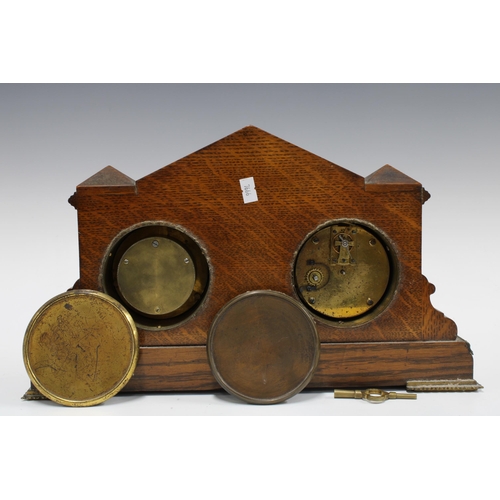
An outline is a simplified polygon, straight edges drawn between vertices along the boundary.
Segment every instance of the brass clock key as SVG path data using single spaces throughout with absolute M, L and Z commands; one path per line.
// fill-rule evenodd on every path
M 373 403 L 382 403 L 389 399 L 409 399 L 416 400 L 418 395 L 414 394 L 391 392 L 384 391 L 380 389 L 367 389 L 365 390 L 334 390 L 334 398 L 348 398 L 361 399 Z

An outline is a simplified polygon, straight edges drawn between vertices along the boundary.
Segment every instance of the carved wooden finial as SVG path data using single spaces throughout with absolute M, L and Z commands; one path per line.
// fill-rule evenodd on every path
M 113 186 L 135 186 L 135 181 L 118 170 L 111 166 L 107 166 L 80 184 L 77 188 L 93 186 L 95 187 L 100 186 L 104 187 Z
M 420 183 L 390 165 L 387 164 L 365 178 L 365 191 L 372 191 L 385 192 L 390 191 L 409 191 L 418 190 L 422 187 Z

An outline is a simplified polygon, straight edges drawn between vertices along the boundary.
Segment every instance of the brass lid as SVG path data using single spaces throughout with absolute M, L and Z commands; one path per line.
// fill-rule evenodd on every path
M 207 347 L 209 362 L 215 378 L 226 391 L 250 403 L 269 404 L 282 402 L 301 391 L 310 381 L 318 363 L 320 347 L 318 335 L 312 318 L 299 302 L 282 293 L 271 291 L 251 291 L 238 296 L 227 303 L 219 312 L 212 323 L 208 338 Z
M 193 293 L 196 276 L 193 260 L 187 250 L 176 242 L 168 238 L 155 236 L 142 239 L 132 245 L 125 251 L 118 264 L 117 271 L 117 280 L 118 290 L 126 303 L 138 311 L 146 315 L 164 317 L 180 314 L 191 305 L 188 301 Z
M 138 333 L 132 318 L 123 306 L 114 299 L 100 292 L 89 290 L 73 290 L 56 296 L 45 304 L 36 312 L 26 330 L 23 347 L 23 357 L 26 369 L 33 384 L 43 395 L 57 403 L 68 406 L 92 406 L 103 402 L 115 395 L 123 388 L 132 376 L 137 363 L 139 351 Z

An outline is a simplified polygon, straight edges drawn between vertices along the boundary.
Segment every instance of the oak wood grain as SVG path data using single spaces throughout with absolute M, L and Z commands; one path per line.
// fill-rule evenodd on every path
M 422 341 L 355 343 L 333 343 L 321 344 L 319 364 L 314 376 L 307 388 L 373 387 L 405 386 L 408 380 L 421 379 L 471 379 L 473 371 L 473 359 L 469 344 L 458 337 L 455 341 Z M 166 391 L 201 391 L 221 389 L 211 372 L 207 355 L 206 346 L 179 346 L 175 347 L 141 347 L 138 366 L 133 376 L 123 391 L 127 392 Z
M 208 333 L 216 313 L 233 297 L 252 290 L 274 290 L 298 299 L 293 282 L 294 258 L 304 240 L 318 227 L 336 219 L 351 219 L 375 226 L 390 244 L 397 259 L 399 280 L 393 299 L 383 313 L 363 325 L 347 328 L 317 319 L 316 325 L 322 346 L 322 361 L 312 384 L 321 387 L 334 383 L 348 385 L 373 379 L 399 384 L 410 370 L 446 376 L 451 372 L 471 375 L 467 357 L 453 357 L 458 331 L 455 323 L 433 307 L 429 298 L 435 289 L 421 273 L 422 205 L 430 196 L 420 183 L 387 164 L 366 178 L 250 125 L 136 181 L 109 165 L 78 186 L 69 202 L 77 209 L 80 256 L 80 277 L 75 287 L 103 291 L 102 264 L 117 238 L 131 228 L 146 222 L 161 222 L 183 230 L 202 246 L 210 267 L 210 278 L 205 300 L 189 320 L 169 329 L 147 330 L 139 328 L 142 360 L 128 390 L 204 390 L 216 387 L 203 357 Z M 258 202 L 244 204 L 239 179 L 254 177 Z M 413 353 L 424 353 L 419 368 L 415 357 L 407 368 L 386 357 L 403 355 L 406 349 Z M 340 355 L 349 360 L 349 373 L 336 371 Z M 443 342 L 446 368 L 439 368 L 441 353 L 434 342 Z M 432 342 L 430 350 L 421 343 Z

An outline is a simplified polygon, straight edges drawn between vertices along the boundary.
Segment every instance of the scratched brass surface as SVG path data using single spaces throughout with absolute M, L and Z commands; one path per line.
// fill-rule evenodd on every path
M 133 374 L 138 358 L 139 351 L 137 330 L 131 316 L 119 303 L 110 297 L 97 291 L 83 290 L 74 290 L 56 296 L 39 309 L 28 326 L 24 337 L 23 356 L 26 369 L 33 384 L 42 394 L 53 401 L 68 406 L 92 406 L 103 402 L 111 397 L 124 387 Z
M 375 309 L 385 296 L 391 279 L 391 266 L 386 245 L 374 231 L 355 223 L 344 222 L 329 225 L 312 234 L 304 243 L 297 255 L 294 272 L 296 288 L 299 296 L 307 307 L 314 312 L 329 318 L 348 321 L 366 314 Z
M 251 291 L 243 294 L 228 302 L 214 319 L 209 334 L 207 348 L 210 366 L 216 379 L 225 390 L 249 403 L 266 404 L 279 403 L 300 392 L 310 381 L 318 364 L 320 345 L 314 322 L 299 302 L 284 294 L 272 291 Z
M 101 267 L 101 285 L 104 292 L 117 300 L 127 308 L 138 328 L 157 331 L 174 327 L 190 319 L 204 300 L 208 288 L 209 276 L 209 267 L 205 252 L 194 238 L 181 229 L 157 222 L 144 222 L 128 229 L 117 235 L 108 248 Z
M 119 262 L 117 270 L 117 281 L 118 289 L 127 304 L 144 314 L 154 316 L 163 316 L 178 315 L 189 307 L 188 301 L 193 291 L 196 276 L 193 261 L 190 255 L 181 245 L 170 239 L 161 237 L 151 237 L 138 241 L 126 250 Z

